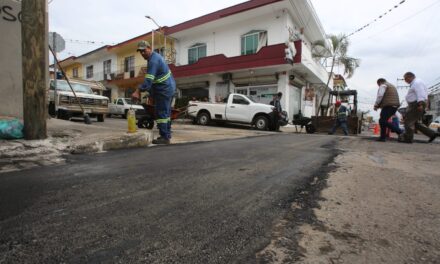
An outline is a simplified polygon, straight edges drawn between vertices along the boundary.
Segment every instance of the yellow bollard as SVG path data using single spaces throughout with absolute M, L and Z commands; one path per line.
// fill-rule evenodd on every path
M 136 121 L 135 112 L 133 109 L 130 109 L 127 114 L 128 129 L 128 133 L 136 133 L 137 131 Z

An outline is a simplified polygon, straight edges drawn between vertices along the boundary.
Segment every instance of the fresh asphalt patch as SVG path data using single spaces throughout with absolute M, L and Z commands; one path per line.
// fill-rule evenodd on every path
M 313 221 L 313 208 L 319 198 L 319 190 L 325 186 L 325 176 L 337 151 L 331 147 L 338 138 L 312 135 L 280 135 L 141 149 L 122 150 L 99 154 L 71 156 L 65 165 L 37 168 L 32 170 L 1 174 L 0 183 L 0 262 L 11 263 L 225 263 L 255 263 L 257 253 L 269 245 L 273 237 L 274 224 L 286 218 L 293 223 L 286 231 L 294 239 L 294 226 L 302 221 Z M 292 212 L 290 208 L 298 202 L 300 210 Z M 262 255 L 257 259 L 269 261 L 269 256 Z M 300 253 L 293 243 L 292 252 Z

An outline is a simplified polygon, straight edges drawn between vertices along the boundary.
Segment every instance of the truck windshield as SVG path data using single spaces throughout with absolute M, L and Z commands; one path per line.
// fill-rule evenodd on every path
M 132 105 L 138 105 L 141 103 L 133 102 L 132 101 L 130 98 L 125 98 L 125 100 L 126 104 L 130 105 L 134 104 Z
M 89 94 L 93 94 L 93 93 L 92 89 L 88 86 L 82 84 L 71 82 L 72 88 L 73 88 L 75 92 L 80 93 Z M 66 91 L 70 92 L 71 90 L 67 82 L 68 81 L 61 80 L 57 80 L 57 91 Z M 54 83 L 52 80 L 50 84 L 52 91 L 54 88 Z

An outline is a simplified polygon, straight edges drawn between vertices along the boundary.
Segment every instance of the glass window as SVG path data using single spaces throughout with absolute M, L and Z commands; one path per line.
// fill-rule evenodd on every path
M 130 72 L 135 70 L 135 57 L 133 56 L 129 56 L 131 57 L 126 57 L 124 60 L 124 72 Z
M 234 95 L 233 100 L 233 104 L 249 105 L 249 103 L 246 99 L 241 96 Z
M 111 60 L 107 60 L 103 62 L 104 75 L 105 74 L 111 74 Z
M 267 46 L 267 32 L 265 31 L 251 31 L 241 37 L 241 54 L 243 55 L 254 54 L 259 51 L 261 47 Z
M 79 74 L 78 73 L 78 67 L 76 67 L 72 69 L 72 75 L 74 78 L 78 78 Z
M 88 86 L 79 83 L 71 82 L 70 83 L 74 91 L 80 93 L 93 94 L 93 93 L 92 89 Z M 71 90 L 70 86 L 68 85 L 67 81 L 61 80 L 57 80 L 57 91 L 66 91 L 70 92 Z M 50 84 L 52 90 L 53 88 L 54 90 L 54 81 L 52 80 Z
M 121 100 L 123 99 L 119 99 L 117 103 L 119 105 L 124 105 L 123 101 Z
M 89 66 L 87 66 L 86 71 L 86 77 L 88 78 L 92 78 L 93 76 L 93 65 Z
M 188 63 L 191 64 L 192 64 L 198 61 L 199 59 L 207 56 L 207 48 L 206 44 L 197 44 L 188 49 Z

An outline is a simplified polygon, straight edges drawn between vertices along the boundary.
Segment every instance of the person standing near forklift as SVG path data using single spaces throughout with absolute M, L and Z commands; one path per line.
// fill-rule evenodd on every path
M 327 133 L 330 135 L 334 134 L 336 130 L 338 127 L 342 127 L 343 131 L 346 136 L 348 135 L 347 118 L 347 108 L 343 105 L 342 105 L 341 101 L 336 101 L 335 106 L 337 108 L 336 111 L 336 120 L 334 125 L 330 131 Z
M 163 57 L 159 54 L 153 51 L 149 42 L 145 41 L 139 41 L 137 51 L 141 53 L 142 57 L 148 61 L 147 70 L 143 84 L 131 95 L 133 99 L 139 100 L 140 96 L 140 92 L 148 92 L 153 97 L 155 104 L 155 109 L 156 121 L 159 130 L 160 136 L 151 143 L 156 144 L 170 144 L 171 134 L 171 108 L 172 100 L 176 90 L 176 84 L 170 70 Z

